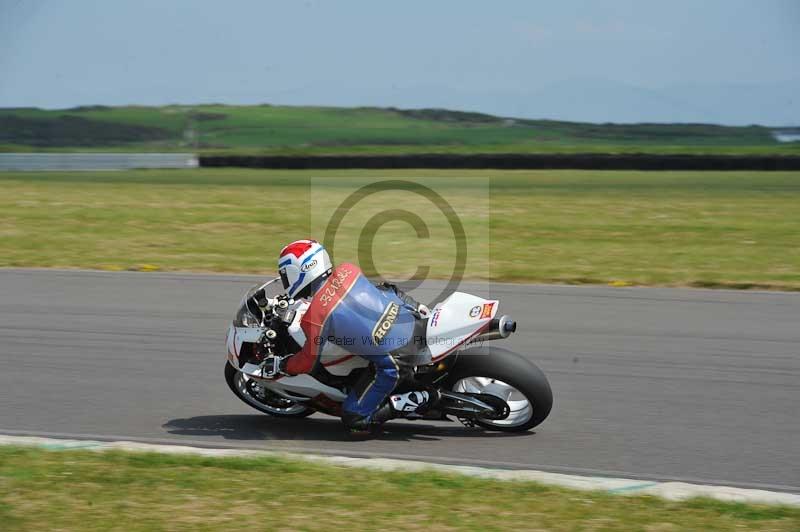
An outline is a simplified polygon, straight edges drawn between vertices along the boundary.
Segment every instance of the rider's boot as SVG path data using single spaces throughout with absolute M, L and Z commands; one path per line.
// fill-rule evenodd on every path
M 428 409 L 439 401 L 440 397 L 438 390 L 430 389 L 431 390 L 414 391 L 398 394 L 391 395 L 383 406 L 372 416 L 373 422 L 382 424 L 390 419 L 409 417 L 424 414 Z
M 389 398 L 388 403 L 395 414 L 395 417 L 405 417 L 412 414 L 422 414 L 440 398 L 437 390 L 423 390 L 421 391 L 413 391 L 405 393 L 392 395 Z
M 410 417 L 416 414 L 423 414 L 431 407 L 440 401 L 441 395 L 437 389 L 401 393 L 390 395 L 386 403 L 370 416 L 363 416 L 346 412 L 342 413 L 342 422 L 351 437 L 360 439 L 367 438 L 380 434 L 384 424 L 391 419 L 403 417 Z
M 422 391 L 415 391 L 391 395 L 385 404 L 372 415 L 367 417 L 345 412 L 342 416 L 342 420 L 350 436 L 357 439 L 364 439 L 380 434 L 383 424 L 390 419 L 409 417 L 415 414 L 422 414 L 429 408 L 438 402 L 440 395 L 436 389 Z

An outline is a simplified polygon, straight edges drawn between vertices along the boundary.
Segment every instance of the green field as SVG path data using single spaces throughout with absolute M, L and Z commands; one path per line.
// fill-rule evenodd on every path
M 313 530 L 337 528 L 360 530 L 757 530 L 787 531 L 800 529 L 800 508 L 726 503 L 703 499 L 675 502 L 654 498 L 567 490 L 532 483 L 493 481 L 438 473 L 388 473 L 272 458 L 216 458 L 134 453 L 94 453 L 83 451 L 49 451 L 6 447 L 0 449 L 0 523 L 3 530 L 231 530 Z
M 412 178 L 436 188 L 451 203 L 467 230 L 469 254 L 465 278 L 504 281 L 800 289 L 800 173 L 774 172 L 424 171 L 274 171 L 201 169 L 115 172 L 31 173 L 0 173 L 0 267 L 45 267 L 274 273 L 274 261 L 281 246 L 292 239 L 325 236 L 308 213 L 330 211 L 359 184 L 385 178 Z M 419 265 L 430 265 L 432 277 L 448 277 L 455 264 L 455 245 L 448 224 L 428 205 L 415 205 L 399 193 L 358 209 L 337 236 L 337 261 L 362 262 L 355 244 L 367 217 L 386 207 L 405 206 L 430 220 L 430 238 L 420 239 L 404 222 L 389 222 L 378 231 L 374 249 L 377 271 L 398 281 L 411 275 Z
M 284 154 L 513 153 L 573 153 L 577 152 L 632 153 L 800 154 L 800 142 L 782 144 L 776 141 L 766 126 L 728 127 L 699 124 L 593 124 L 545 120 L 507 119 L 483 114 L 438 110 L 403 110 L 387 108 L 356 108 L 204 105 L 192 106 L 173 105 L 162 107 L 85 107 L 63 110 L 44 110 L 29 108 L 0 109 L 0 151 L 197 151 L 203 153 Z

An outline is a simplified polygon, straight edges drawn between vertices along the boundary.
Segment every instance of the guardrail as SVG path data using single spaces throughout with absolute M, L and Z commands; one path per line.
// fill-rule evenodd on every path
M 142 168 L 192 168 L 198 166 L 198 160 L 194 154 L 180 153 L 0 153 L 0 171 L 53 171 L 118 170 Z
M 377 156 L 341 155 L 319 156 L 199 156 L 200 167 L 235 167 L 285 169 L 510 169 L 581 169 L 604 170 L 800 170 L 800 156 L 674 155 L 630 154 L 484 154 L 468 155 L 446 154 L 419 154 L 415 155 L 383 155 Z

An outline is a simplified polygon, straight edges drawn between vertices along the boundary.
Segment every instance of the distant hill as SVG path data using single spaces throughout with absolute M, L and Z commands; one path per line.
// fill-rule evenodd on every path
M 31 108 L 0 109 L 0 151 L 163 151 L 194 150 L 207 153 L 321 154 L 326 153 L 536 153 L 573 152 L 724 153 L 800 153 L 800 143 L 778 143 L 769 128 L 760 126 L 737 127 L 702 124 L 605 124 L 507 118 L 480 113 L 433 109 L 301 107 L 279 106 L 174 105 L 161 107 L 128 106 L 124 107 L 92 106 L 61 110 L 43 110 Z M 630 95 L 620 97 L 630 100 Z

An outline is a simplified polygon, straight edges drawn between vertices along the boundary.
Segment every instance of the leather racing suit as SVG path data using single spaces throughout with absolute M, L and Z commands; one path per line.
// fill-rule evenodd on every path
M 372 423 L 386 420 L 373 418 L 383 402 L 395 388 L 401 377 L 401 366 L 391 353 L 404 348 L 413 340 L 419 304 L 394 286 L 386 283 L 375 287 L 355 265 L 344 263 L 335 268 L 322 286 L 317 290 L 300 321 L 300 326 L 305 336 L 305 341 L 300 351 L 287 359 L 284 371 L 291 375 L 312 372 L 319 361 L 321 352 L 328 341 L 346 346 L 348 353 L 366 358 L 371 364 L 373 371 L 368 371 L 350 391 L 343 405 L 342 421 L 350 428 L 365 429 Z

